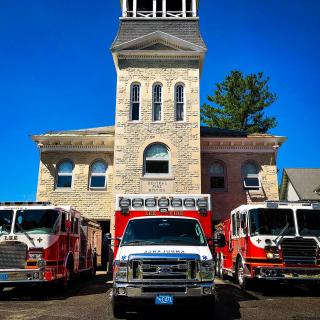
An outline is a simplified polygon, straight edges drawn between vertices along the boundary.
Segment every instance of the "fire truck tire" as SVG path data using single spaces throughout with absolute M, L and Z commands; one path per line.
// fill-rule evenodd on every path
M 250 282 L 251 279 L 248 278 L 244 276 L 244 267 L 241 258 L 238 258 L 236 266 L 236 271 L 235 273 L 236 281 L 240 286 L 243 290 L 249 289 L 251 283 Z
M 223 258 L 220 254 L 218 257 L 217 255 L 216 262 L 216 276 L 221 279 L 225 279 L 225 275 L 223 269 Z
M 90 277 L 94 278 L 96 276 L 97 264 L 97 257 L 98 256 L 94 255 L 92 261 L 92 267 L 90 271 Z
M 113 300 L 112 302 L 112 306 L 113 316 L 117 319 L 122 319 L 126 318 L 126 314 L 125 309 L 123 305 Z
M 64 277 L 60 280 L 59 285 L 60 289 L 64 291 L 71 287 L 74 279 L 74 272 L 73 263 L 73 259 L 70 258 L 67 263 L 66 268 L 66 273 Z

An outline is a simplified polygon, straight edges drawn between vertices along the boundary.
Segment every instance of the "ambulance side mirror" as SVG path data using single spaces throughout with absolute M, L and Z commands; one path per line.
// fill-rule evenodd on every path
M 226 239 L 224 234 L 220 233 L 219 232 L 216 236 L 215 240 L 214 238 L 214 243 L 216 247 L 220 247 L 221 248 L 226 246 Z
M 103 244 L 105 247 L 109 247 L 111 243 L 111 233 L 106 233 L 104 236 L 103 240 Z

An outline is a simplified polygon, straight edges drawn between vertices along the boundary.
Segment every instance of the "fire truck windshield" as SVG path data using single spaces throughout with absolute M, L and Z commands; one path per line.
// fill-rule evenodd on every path
M 18 210 L 16 214 L 15 226 L 14 229 L 15 233 L 41 234 L 54 234 L 56 231 L 58 222 L 59 212 L 55 210 L 38 210 Z
M 206 239 L 198 222 L 194 220 L 171 218 L 154 218 L 152 219 L 139 219 L 130 221 L 127 227 L 121 244 L 122 246 L 137 245 L 173 245 L 196 246 L 206 246 Z
M 320 237 L 320 210 L 314 210 L 298 209 L 297 212 L 297 219 L 299 231 L 300 236 L 313 236 Z
M 11 230 L 12 219 L 13 215 L 13 211 L 11 210 L 0 210 L 0 235 L 7 234 L 9 234 Z
M 249 211 L 250 222 L 251 230 L 251 236 L 260 235 L 273 235 L 277 236 L 281 234 L 281 236 L 288 235 L 295 235 L 295 231 L 293 211 L 290 209 L 273 209 L 259 208 L 257 209 L 253 209 Z

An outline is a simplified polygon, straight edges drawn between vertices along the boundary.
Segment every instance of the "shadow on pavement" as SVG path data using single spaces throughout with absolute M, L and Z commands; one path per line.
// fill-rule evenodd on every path
M 73 296 L 85 296 L 105 293 L 113 286 L 107 283 L 108 280 L 110 280 L 106 274 L 103 274 L 98 274 L 93 278 L 89 279 L 88 277 L 82 276 L 78 277 L 74 282 L 71 287 L 64 291 L 60 289 L 54 284 L 46 285 L 25 286 L 21 286 L 14 288 L 7 288 L 0 296 L 0 301 L 41 301 L 60 300 L 64 300 Z

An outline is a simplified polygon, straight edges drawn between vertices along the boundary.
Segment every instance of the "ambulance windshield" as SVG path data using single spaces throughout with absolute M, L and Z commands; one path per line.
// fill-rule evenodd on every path
M 15 233 L 41 234 L 54 234 L 56 231 L 59 219 L 59 212 L 55 210 L 41 210 L 43 209 L 38 210 L 34 209 L 35 210 L 18 210 L 16 214 L 15 226 L 14 227 Z
M 3 235 L 9 234 L 11 230 L 12 219 L 13 215 L 13 211 L 11 210 L 0 210 L 0 236 Z
M 290 209 L 277 209 L 259 208 L 257 209 L 253 209 L 249 211 L 251 231 L 251 236 L 260 235 L 275 235 L 275 236 L 295 235 L 295 231 L 293 211 Z
M 206 239 L 198 222 L 190 219 L 164 218 L 151 218 L 149 219 L 139 219 L 130 221 L 126 229 L 121 245 L 127 246 L 132 245 L 173 245 L 196 246 L 206 246 Z
M 316 210 L 298 209 L 297 212 L 297 219 L 299 231 L 300 236 L 313 236 L 320 237 L 320 210 Z

